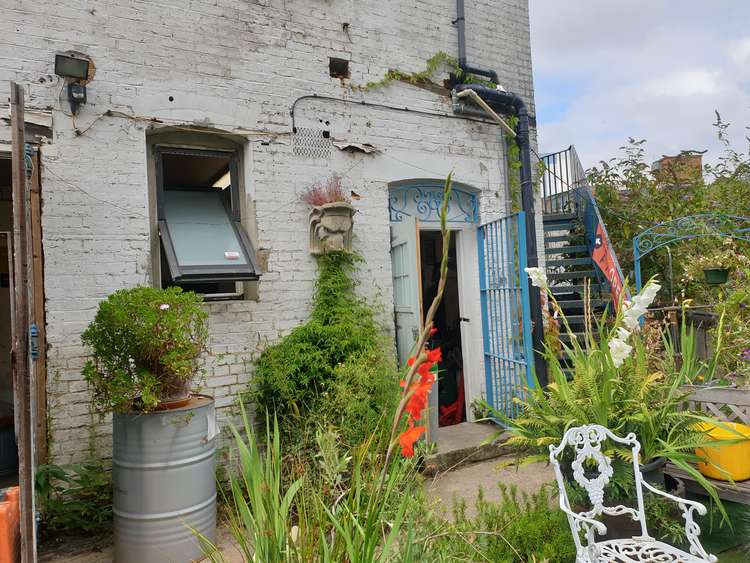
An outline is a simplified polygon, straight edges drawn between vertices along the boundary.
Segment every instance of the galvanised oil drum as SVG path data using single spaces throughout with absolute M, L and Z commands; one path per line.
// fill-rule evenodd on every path
M 187 563 L 201 559 L 203 555 L 195 530 L 213 542 L 216 536 L 215 438 L 216 432 L 214 401 L 209 396 L 194 395 L 185 407 L 149 413 L 114 414 L 113 421 L 114 542 L 116 563 Z

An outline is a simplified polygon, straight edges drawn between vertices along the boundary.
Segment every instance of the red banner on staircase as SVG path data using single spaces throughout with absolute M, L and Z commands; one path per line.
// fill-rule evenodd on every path
M 592 256 L 594 262 L 600 269 L 610 284 L 610 289 L 611 295 L 615 303 L 619 303 L 620 297 L 623 290 L 623 283 L 612 246 L 610 244 L 605 231 L 601 223 L 597 223 L 596 234 Z

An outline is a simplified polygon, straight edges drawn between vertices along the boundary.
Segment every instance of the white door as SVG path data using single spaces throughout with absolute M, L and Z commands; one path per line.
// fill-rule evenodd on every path
M 391 251 L 397 352 L 399 365 L 403 366 L 413 351 L 413 347 L 419 335 L 422 321 L 419 240 L 419 226 L 417 220 L 410 216 L 405 216 L 400 222 L 391 224 Z

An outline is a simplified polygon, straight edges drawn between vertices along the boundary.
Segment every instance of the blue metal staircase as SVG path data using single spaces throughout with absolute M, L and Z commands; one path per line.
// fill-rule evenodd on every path
M 590 287 L 590 301 L 592 312 L 600 314 L 608 307 L 612 311 L 612 299 L 620 297 L 623 290 L 624 280 L 618 261 L 610 242 L 594 196 L 574 147 L 570 147 L 564 150 L 541 157 L 544 165 L 542 180 L 545 267 L 551 288 L 576 336 L 580 338 L 584 334 L 585 287 Z M 563 334 L 560 339 L 569 340 L 570 336 Z

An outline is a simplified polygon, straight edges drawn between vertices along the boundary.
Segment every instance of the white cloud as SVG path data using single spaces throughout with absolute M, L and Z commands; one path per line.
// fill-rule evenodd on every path
M 750 37 L 747 37 L 731 45 L 728 53 L 731 60 L 737 65 L 750 64 Z
M 669 73 L 646 82 L 643 88 L 644 95 L 648 98 L 655 97 L 660 98 L 683 98 L 702 95 L 711 96 L 718 94 L 721 89 L 717 73 L 704 69 L 687 69 Z
M 538 92 L 538 120 L 540 148 L 545 151 L 557 150 L 574 143 L 586 167 L 616 155 L 619 147 L 630 137 L 648 139 L 648 156 L 654 159 L 664 154 L 674 154 L 683 149 L 709 149 L 708 161 L 717 159 L 719 146 L 712 126 L 715 108 L 733 125 L 730 131 L 738 149 L 747 149 L 745 138 L 750 120 L 750 41 L 746 24 L 750 19 L 750 1 L 703 2 L 698 0 L 634 0 L 611 2 L 596 0 L 530 0 L 533 63 Z M 554 92 L 556 82 L 577 85 L 579 91 L 573 96 L 559 97 Z M 565 104 L 548 111 L 545 117 L 545 104 Z M 540 87 L 554 90 L 542 94 Z

